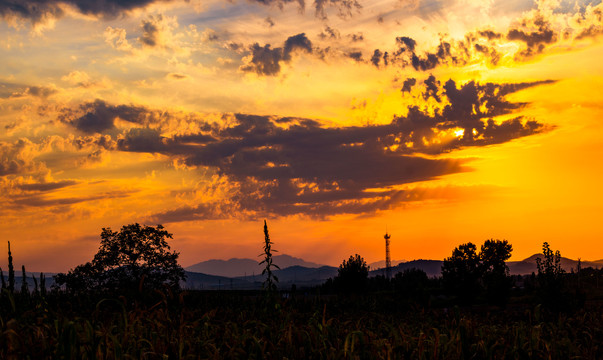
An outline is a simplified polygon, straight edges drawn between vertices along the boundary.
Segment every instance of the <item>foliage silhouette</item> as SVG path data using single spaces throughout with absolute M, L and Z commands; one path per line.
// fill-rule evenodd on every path
M 334 280 L 334 285 L 336 289 L 346 292 L 361 292 L 366 290 L 368 281 L 369 268 L 366 262 L 358 253 L 350 257 L 348 260 L 344 260 L 338 269 L 338 274 Z
M 59 286 L 64 285 L 69 291 L 96 290 L 114 290 L 119 291 L 137 289 L 141 291 L 160 288 L 165 284 L 173 289 L 179 289 L 179 282 L 185 279 L 184 271 L 177 261 L 179 253 L 171 251 L 166 239 L 173 236 L 165 230 L 161 224 L 155 227 L 136 224 L 124 225 L 118 233 L 108 228 L 103 228 L 101 235 L 101 243 L 97 253 L 92 261 L 78 266 L 67 273 L 60 273 L 55 276 L 55 283 Z
M 572 299 L 565 282 L 565 272 L 561 266 L 561 255 L 558 250 L 554 252 L 550 248 L 549 242 L 543 242 L 543 257 L 536 259 L 538 273 L 536 278 L 538 287 L 537 293 L 539 302 L 543 304 L 545 308 L 554 312 L 566 311 L 570 311 L 574 305 L 573 302 L 577 299 Z
M 266 220 L 264 220 L 264 233 L 265 237 L 264 248 L 264 253 L 258 256 L 264 256 L 264 260 L 263 260 L 258 264 L 266 264 L 262 272 L 262 275 L 266 275 L 266 279 L 263 284 L 263 288 L 270 293 L 274 292 L 277 288 L 276 283 L 278 283 L 278 277 L 274 274 L 272 270 L 273 268 L 280 269 L 278 265 L 274 264 L 272 260 L 272 251 L 277 251 L 271 249 L 271 245 L 273 244 L 270 240 Z
M 480 290 L 479 280 L 481 275 L 480 270 L 480 258 L 476 251 L 477 249 L 476 245 L 472 243 L 467 243 L 461 245 L 453 250 L 451 257 L 445 259 L 442 266 L 442 278 L 445 286 L 457 295 L 464 301 L 468 301 L 474 298 Z
M 456 294 L 461 302 L 470 302 L 485 288 L 486 296 L 489 301 L 500 305 L 504 304 L 508 298 L 511 285 L 511 279 L 505 261 L 509 259 L 512 251 L 512 247 L 507 240 L 495 240 L 491 239 L 484 242 L 478 255 L 476 245 L 471 243 L 463 244 L 453 250 L 452 256 L 444 260 L 442 267 L 442 279 L 446 288 Z
M 11 293 L 12 292 L 14 291 L 15 281 L 15 277 L 12 254 L 10 248 L 10 240 L 8 243 L 8 289 Z
M 392 280 L 395 289 L 399 292 L 406 298 L 415 300 L 421 303 L 425 303 L 428 296 L 426 290 L 429 285 L 429 279 L 427 275 L 422 269 L 410 268 L 396 274 Z
M 509 275 L 509 269 L 505 262 L 510 258 L 512 250 L 512 245 L 506 240 L 501 241 L 491 239 L 485 241 L 481 248 L 480 255 L 482 279 L 486 294 L 486 297 L 490 303 L 496 303 L 500 305 L 504 304 L 507 300 L 510 294 L 510 290 L 512 285 L 512 280 Z

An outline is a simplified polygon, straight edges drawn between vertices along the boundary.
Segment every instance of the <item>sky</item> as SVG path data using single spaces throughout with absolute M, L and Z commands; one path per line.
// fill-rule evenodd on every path
M 255 258 L 262 252 L 263 220 L 267 220 L 274 250 L 334 267 L 357 252 L 370 263 L 385 258 L 383 233 L 390 232 L 392 259 L 444 259 L 461 243 L 481 244 L 488 239 L 506 239 L 513 245 L 512 261 L 541 252 L 543 241 L 566 257 L 593 260 L 603 259 L 602 203 L 603 147 L 603 6 L 600 1 L 570 0 L 251 0 L 0 0 L 0 239 L 10 241 L 15 263 L 34 271 L 65 271 L 92 259 L 99 246 L 102 227 L 117 230 L 128 223 L 161 224 L 174 236 L 170 243 L 185 267 L 207 259 Z

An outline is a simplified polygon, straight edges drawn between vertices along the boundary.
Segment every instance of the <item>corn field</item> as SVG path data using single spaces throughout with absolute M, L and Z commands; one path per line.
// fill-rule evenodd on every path
M 285 299 L 267 299 L 262 293 L 220 292 L 190 292 L 175 294 L 158 292 L 151 298 L 133 300 L 122 297 L 72 296 L 62 293 L 51 293 L 41 296 L 2 293 L 0 359 L 325 359 L 603 359 L 603 304 L 590 304 L 570 315 L 546 315 L 539 307 L 525 304 L 504 309 L 444 307 L 431 309 L 414 305 L 398 306 L 392 296 L 372 294 L 348 297 L 309 295 L 293 295 Z

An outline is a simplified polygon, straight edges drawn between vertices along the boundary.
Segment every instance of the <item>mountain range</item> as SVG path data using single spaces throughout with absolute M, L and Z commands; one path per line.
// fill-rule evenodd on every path
M 259 265 L 260 259 L 234 258 L 227 260 L 214 259 L 197 263 L 185 268 L 186 271 L 220 276 L 231 277 L 251 276 L 260 274 L 266 265 Z M 277 265 L 282 269 L 294 266 L 299 266 L 307 268 L 318 268 L 324 265 L 306 261 L 300 258 L 295 257 L 285 254 L 273 256 L 273 263 Z
M 208 260 L 185 268 L 187 275 L 185 287 L 196 289 L 259 289 L 265 278 L 261 273 L 263 266 L 258 264 L 257 260 L 249 259 L 234 258 L 227 260 Z M 288 288 L 294 284 L 298 286 L 313 286 L 321 284 L 328 279 L 337 275 L 337 267 L 329 266 L 306 261 L 302 259 L 288 255 L 273 256 L 274 263 L 280 266 L 280 270 L 273 271 L 279 280 L 279 287 Z M 443 260 L 430 260 L 420 259 L 400 263 L 392 267 L 392 276 L 407 269 L 415 268 L 423 270 L 430 277 L 440 276 Z M 507 265 L 512 275 L 524 275 L 537 272 L 536 258 L 541 258 L 543 254 L 536 254 L 520 261 L 508 261 Z M 561 257 L 560 265 L 567 272 L 575 271 L 578 266 L 578 260 Z M 582 268 L 592 267 L 599 268 L 603 267 L 603 259 L 594 261 L 581 261 Z M 386 269 L 378 268 L 370 271 L 369 276 L 383 275 Z M 381 265 L 381 261 L 370 265 Z

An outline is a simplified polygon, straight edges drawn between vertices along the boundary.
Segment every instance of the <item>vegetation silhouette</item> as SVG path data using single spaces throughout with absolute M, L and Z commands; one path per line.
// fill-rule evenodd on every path
M 507 240 L 495 240 L 491 239 L 485 241 L 478 255 L 476 245 L 472 243 L 463 244 L 454 249 L 451 256 L 445 259 L 442 265 L 442 280 L 446 288 L 458 297 L 460 303 L 471 303 L 485 289 L 485 295 L 489 302 L 502 305 L 507 301 L 512 284 L 509 274 L 509 270 L 505 262 L 511 257 L 512 247 Z
M 369 267 L 364 259 L 359 254 L 355 254 L 347 260 L 343 260 L 342 264 L 338 267 L 338 273 L 333 282 L 335 289 L 348 293 L 356 293 L 363 292 L 367 290 L 368 283 Z
M 164 229 L 162 225 L 153 226 L 142 226 L 137 223 L 123 226 L 119 232 L 113 231 L 109 228 L 103 228 L 101 234 L 101 243 L 97 253 L 92 261 L 78 266 L 67 273 L 60 273 L 55 276 L 55 283 L 59 286 L 65 286 L 66 290 L 75 293 L 88 290 L 99 291 L 131 291 L 136 288 L 140 292 L 161 288 L 167 286 L 175 290 L 180 288 L 180 281 L 185 280 L 185 272 L 177 261 L 179 253 L 171 251 L 166 239 L 171 239 L 172 235 Z
M 274 293 L 277 289 L 278 277 L 273 273 L 273 269 L 280 269 L 280 267 L 273 263 L 272 252 L 277 252 L 276 250 L 272 250 L 271 245 L 273 244 L 269 237 L 268 229 L 266 220 L 264 220 L 264 253 L 258 256 L 264 256 L 264 259 L 258 264 L 266 264 L 261 274 L 267 276 L 262 286 L 269 293 Z
M 13 292 L 15 288 L 15 275 L 13 263 L 13 259 L 10 247 L 10 241 L 8 241 L 8 290 L 9 292 Z
M 559 252 L 553 252 L 545 242 L 537 275 L 515 277 L 512 299 L 508 307 L 489 306 L 489 288 L 495 289 L 501 279 L 509 280 L 506 262 L 513 247 L 506 241 L 486 240 L 477 254 L 477 245 L 461 244 L 448 260 L 450 274 L 465 274 L 451 265 L 477 276 L 478 293 L 471 303 L 459 303 L 457 293 L 451 293 L 440 277 L 430 278 L 420 269 L 410 269 L 397 273 L 391 280 L 382 275 L 372 276 L 364 259 L 357 254 L 342 262 L 336 277 L 328 281 L 337 291 L 324 294 L 325 287 L 304 287 L 295 292 L 264 285 L 264 290 L 202 291 L 198 290 L 170 291 L 169 281 L 159 281 L 153 297 L 138 298 L 136 293 L 121 287 L 114 291 L 75 290 L 56 287 L 47 293 L 44 275 L 40 274 L 39 281 L 22 266 L 21 289 L 13 292 L 6 287 L 0 294 L 0 359 L 108 359 L 125 358 L 148 359 L 174 358 L 353 359 L 534 359 L 603 358 L 603 316 L 603 290 L 598 285 L 603 279 L 603 270 L 579 267 L 570 273 L 562 271 Z M 97 258 L 103 260 L 103 245 L 110 249 L 121 249 L 120 236 L 134 244 L 150 238 L 164 239 L 171 237 L 161 226 L 150 229 L 135 224 L 126 226 L 118 233 L 103 228 L 104 237 Z M 274 280 L 271 243 L 266 222 L 264 228 L 264 263 L 268 270 L 265 274 Z M 138 257 L 132 249 L 145 248 L 132 246 L 129 251 L 111 251 L 129 260 Z M 127 263 L 105 270 L 105 275 L 130 269 Z M 570 300 L 580 294 L 589 301 L 578 302 Z M 120 286 L 133 286 L 136 281 L 133 277 Z M 165 243 L 161 249 L 177 258 Z M 553 289 L 566 297 L 551 297 Z M 147 279 L 143 273 L 138 284 L 146 284 Z M 263 296 L 270 287 L 274 296 Z M 28 279 L 33 281 L 33 290 L 26 285 Z

